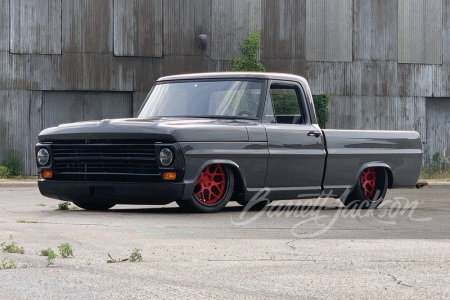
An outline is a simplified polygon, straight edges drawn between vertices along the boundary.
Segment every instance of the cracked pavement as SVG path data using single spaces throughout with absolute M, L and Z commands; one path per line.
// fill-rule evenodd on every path
M 311 299 L 401 299 L 450 299 L 450 189 L 446 187 L 392 190 L 388 191 L 387 200 L 378 210 L 370 212 L 350 212 L 334 199 L 274 202 L 266 212 L 244 212 L 238 204 L 230 203 L 224 211 L 216 214 L 187 214 L 180 211 L 176 205 L 158 206 L 131 206 L 119 205 L 106 212 L 93 212 L 82 210 L 56 211 L 58 201 L 42 197 L 34 186 L 0 186 L 0 243 L 8 240 L 9 234 L 25 250 L 24 254 L 0 253 L 0 260 L 6 258 L 15 261 L 17 269 L 0 269 L 0 299 L 124 299 Z M 46 258 L 39 255 L 41 249 L 52 248 L 56 253 L 58 245 L 67 242 L 73 247 L 74 257 L 66 258 L 57 257 L 53 265 L 48 268 Z M 109 254 L 117 260 L 127 258 L 134 247 L 142 250 L 143 262 L 106 263 Z

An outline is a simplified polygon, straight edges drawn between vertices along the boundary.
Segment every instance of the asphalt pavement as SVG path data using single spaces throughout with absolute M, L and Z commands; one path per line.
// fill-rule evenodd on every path
M 450 185 L 433 185 L 419 189 L 389 190 L 384 203 L 377 210 L 359 211 L 345 209 L 338 200 L 325 198 L 274 202 L 264 212 L 247 211 L 235 203 L 230 203 L 222 212 L 214 214 L 189 214 L 181 212 L 176 205 L 156 206 L 141 206 L 119 205 L 106 212 L 94 212 L 82 210 L 56 210 L 59 201 L 41 197 L 34 183 L 0 183 L 0 242 L 8 242 L 9 235 L 24 251 L 23 255 L 0 252 L 0 262 L 15 262 L 17 269 L 3 269 L 0 263 L 0 299 L 287 299 L 450 299 Z M 58 256 L 50 267 L 39 251 L 50 247 L 57 252 L 60 243 L 69 243 L 73 250 L 73 257 L 65 258 Z M 135 248 L 140 249 L 143 262 L 124 261 Z M 107 263 L 112 257 L 117 263 Z

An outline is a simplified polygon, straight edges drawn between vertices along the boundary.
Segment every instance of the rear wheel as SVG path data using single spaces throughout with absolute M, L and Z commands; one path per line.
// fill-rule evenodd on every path
M 114 206 L 115 206 L 115 203 L 100 203 L 82 202 L 73 202 L 75 205 L 79 207 L 87 210 L 98 211 L 105 211 Z
M 385 168 L 377 168 L 372 167 L 364 169 L 361 173 L 360 176 L 353 190 L 349 196 L 345 199 L 340 199 L 346 207 L 351 208 L 373 209 L 378 207 L 382 202 L 385 196 L 387 190 L 388 184 L 388 176 L 387 172 Z
M 195 184 L 193 192 L 190 200 L 180 200 L 176 203 L 183 209 L 196 212 L 201 212 L 205 213 L 210 212 L 217 212 L 224 208 L 232 196 L 234 185 L 234 178 L 232 173 L 227 166 L 220 164 L 213 164 L 204 168 L 201 173 Z

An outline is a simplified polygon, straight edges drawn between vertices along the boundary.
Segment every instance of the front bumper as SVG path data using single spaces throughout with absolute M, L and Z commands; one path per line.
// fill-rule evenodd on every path
M 106 201 L 118 204 L 166 204 L 182 199 L 185 186 L 184 182 L 158 182 L 140 183 L 116 182 L 97 182 L 89 181 L 85 182 L 71 181 L 40 180 L 37 184 L 42 195 L 50 198 L 67 201 L 80 202 L 102 202 Z

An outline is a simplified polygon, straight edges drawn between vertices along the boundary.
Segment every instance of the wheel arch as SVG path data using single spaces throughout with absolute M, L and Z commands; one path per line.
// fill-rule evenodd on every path
M 386 169 L 388 177 L 388 188 L 392 188 L 394 180 L 391 168 L 389 165 L 383 162 L 369 162 L 364 164 L 359 168 L 359 169 L 353 182 L 352 190 L 353 190 L 363 171 L 364 170 L 371 167 L 376 168 L 381 168 Z
M 205 161 L 204 161 L 196 171 L 194 178 L 188 181 L 185 181 L 185 188 L 183 196 L 184 199 L 189 199 L 194 189 L 195 183 L 197 179 L 200 175 L 204 168 L 212 164 L 219 164 L 224 165 L 230 168 L 231 172 L 233 173 L 234 181 L 234 194 L 239 193 L 243 193 L 245 198 L 246 186 L 246 182 L 238 164 L 232 160 L 220 159 L 210 159 Z

